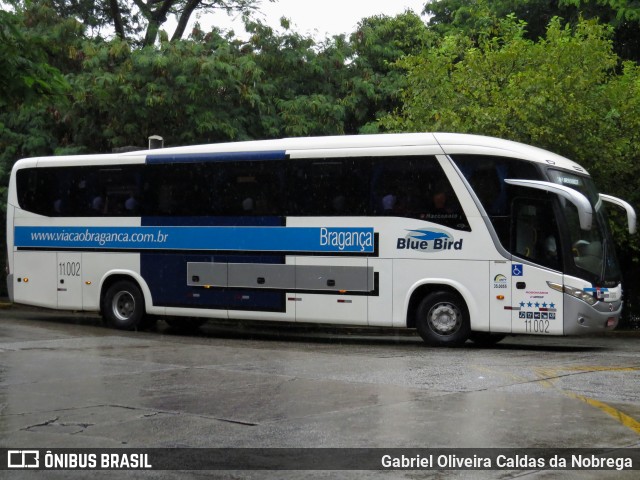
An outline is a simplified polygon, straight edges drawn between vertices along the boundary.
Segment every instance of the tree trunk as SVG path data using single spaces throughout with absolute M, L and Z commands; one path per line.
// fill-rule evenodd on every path
M 148 24 L 144 42 L 144 46 L 149 46 L 153 45 L 157 37 L 161 25 L 165 23 L 167 19 L 167 14 L 171 7 L 179 0 L 164 0 L 160 8 L 154 11 L 141 9 L 145 15 L 149 23 Z M 158 3 L 163 0 L 157 0 L 153 3 Z M 198 1 L 196 1 L 196 5 L 200 2 Z M 190 0 L 190 3 L 194 0 Z
M 180 40 L 184 34 L 191 15 L 196 8 L 199 4 L 201 0 L 189 0 L 186 4 L 184 9 L 179 19 L 178 24 L 174 33 L 170 41 Z
M 113 21 L 116 34 L 120 39 L 125 40 L 125 34 L 124 27 L 122 21 L 120 10 L 117 0 L 109 0 L 109 8 Z

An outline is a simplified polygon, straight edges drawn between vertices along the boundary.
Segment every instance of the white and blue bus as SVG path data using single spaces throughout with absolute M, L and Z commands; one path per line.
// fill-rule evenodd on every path
M 136 329 L 148 318 L 166 317 L 170 323 L 193 324 L 216 318 L 415 328 L 430 345 L 459 345 L 468 340 L 490 344 L 509 334 L 570 335 L 607 331 L 617 326 L 622 304 L 621 276 L 603 203 L 613 203 L 626 210 L 630 232 L 635 231 L 636 215 L 628 202 L 599 193 L 588 173 L 574 162 L 544 150 L 500 139 L 462 134 L 424 133 L 285 139 L 170 148 L 115 154 L 30 158 L 17 161 L 11 173 L 7 211 L 8 285 L 13 302 L 66 310 L 99 311 L 113 328 Z

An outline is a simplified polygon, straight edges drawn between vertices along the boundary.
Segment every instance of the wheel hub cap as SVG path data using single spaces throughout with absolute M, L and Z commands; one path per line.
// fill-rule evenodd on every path
M 428 317 L 428 322 L 434 332 L 443 335 L 449 335 L 455 332 L 460 327 L 461 312 L 454 306 L 450 304 L 436 304 L 430 311 Z
M 135 310 L 135 300 L 129 292 L 124 291 L 122 292 L 118 292 L 114 297 L 112 304 L 112 309 L 115 316 L 120 320 L 125 321 L 129 319 Z

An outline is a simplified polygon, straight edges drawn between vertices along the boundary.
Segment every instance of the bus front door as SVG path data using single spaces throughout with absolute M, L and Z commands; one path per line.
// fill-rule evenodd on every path
M 512 208 L 512 252 L 516 255 L 511 264 L 512 302 L 514 309 L 512 313 L 512 332 L 543 335 L 556 335 L 563 334 L 562 310 L 563 302 L 562 293 L 552 289 L 547 282 L 563 284 L 563 274 L 559 271 L 561 263 L 557 230 L 553 215 L 554 208 L 551 202 L 538 199 L 521 198 L 514 201 Z M 527 262 L 517 260 L 526 258 Z
M 547 282 L 562 284 L 563 278 L 561 273 L 514 261 L 511 265 L 511 275 L 513 296 L 512 301 L 514 308 L 512 312 L 512 333 L 519 333 L 545 335 L 554 335 L 563 334 L 563 323 L 562 318 L 563 302 L 562 293 L 550 288 Z

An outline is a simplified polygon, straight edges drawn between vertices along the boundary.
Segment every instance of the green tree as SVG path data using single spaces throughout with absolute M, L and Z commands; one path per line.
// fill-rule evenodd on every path
M 477 34 L 488 32 L 492 27 L 497 26 L 497 21 L 511 14 L 527 22 L 528 26 L 526 34 L 533 39 L 544 36 L 548 24 L 553 17 L 559 16 L 569 20 L 577 20 L 578 10 L 573 6 L 552 0 L 436 0 L 426 4 L 424 12 L 430 16 L 429 25 L 441 34 L 453 32 L 463 32 L 474 38 Z
M 256 86 L 261 99 L 259 106 L 260 117 L 251 132 L 254 138 L 269 138 L 285 136 L 324 135 L 344 133 L 345 108 L 341 101 L 341 87 L 348 72 L 346 62 L 348 48 L 341 37 L 325 44 L 317 44 L 311 37 L 305 36 L 291 30 L 287 19 L 281 19 L 283 33 L 279 34 L 270 27 L 258 22 L 248 22 L 245 27 L 252 37 L 242 48 L 243 52 L 251 57 L 260 71 L 262 82 Z
M 640 22 L 640 3 L 636 0 L 560 0 L 560 4 L 573 5 L 577 7 L 583 7 L 591 5 L 596 5 L 610 7 L 615 13 L 616 20 L 623 21 L 627 20 L 629 21 Z
M 614 27 L 614 35 L 613 37 L 615 49 L 622 58 L 633 60 L 639 63 L 640 59 L 640 3 L 636 0 L 560 0 L 560 5 L 565 5 L 575 7 L 587 18 L 599 18 L 602 22 L 606 22 Z
M 161 46 L 131 49 L 128 43 L 118 39 L 107 42 L 88 41 L 84 46 L 82 72 L 70 78 L 73 88 L 71 109 L 65 114 L 66 129 L 70 133 L 67 148 L 106 152 L 115 147 L 141 144 L 148 135 L 161 134 L 172 144 L 188 144 L 247 138 L 245 125 L 253 119 L 245 114 L 255 100 L 253 84 L 259 82 L 253 63 L 247 58 L 240 60 L 231 44 L 218 34 L 212 34 L 204 42 L 186 41 L 164 42 Z
M 394 17 L 376 16 L 363 19 L 359 24 L 357 30 L 350 37 L 351 61 L 348 67 L 349 74 L 346 80 L 344 102 L 347 108 L 346 133 L 372 133 L 378 130 L 378 119 L 392 111 L 400 105 L 399 94 L 406 84 L 406 78 L 403 72 L 396 67 L 396 62 L 405 56 L 418 54 L 436 39 L 419 16 L 412 12 L 408 11 Z
M 66 84 L 62 75 L 57 69 L 49 65 L 47 51 L 47 39 L 42 35 L 24 29 L 25 12 L 14 12 L 0 11 L 0 108 L 6 108 L 34 100 L 37 96 L 56 94 L 64 90 Z
M 51 40 L 57 32 L 27 28 L 31 18 L 31 12 L 17 8 L 13 11 L 0 11 L 0 191 L 4 197 L 9 173 L 16 159 L 22 156 L 44 154 L 48 154 L 55 143 L 56 104 L 64 99 L 69 86 L 62 73 L 50 63 Z M 5 206 L 3 200 L 1 207 L 3 211 Z
M 84 24 L 99 35 L 112 30 L 122 40 L 135 41 L 144 46 L 153 45 L 157 39 L 161 29 L 166 23 L 169 17 L 174 16 L 177 20 L 177 24 L 171 38 L 173 42 L 184 38 L 189 21 L 195 12 L 210 14 L 217 12 L 233 14 L 247 15 L 258 10 L 262 0 L 105 0 L 48 0 L 61 17 L 75 17 Z
M 116 38 L 110 41 L 88 40 L 83 45 L 81 71 L 69 77 L 73 88 L 71 107 L 63 116 L 67 133 L 65 151 L 109 151 L 115 147 L 138 144 L 150 134 L 161 134 L 169 144 L 188 144 L 287 136 L 337 134 L 344 132 L 345 108 L 341 99 L 343 81 L 337 79 L 348 74 L 344 47 L 333 45 L 319 46 L 311 39 L 286 29 L 281 34 L 258 22 L 248 22 L 247 27 L 252 37 L 245 43 L 215 29 L 207 33 L 196 28 L 188 40 L 164 41 L 158 46 L 131 48 L 128 43 Z
M 425 11 L 430 17 L 429 25 L 439 33 L 462 32 L 474 38 L 479 34 L 488 32 L 491 27 L 496 27 L 499 20 L 511 14 L 528 23 L 526 37 L 534 40 L 545 35 L 548 23 L 555 17 L 561 17 L 566 22 L 575 26 L 580 19 L 599 19 L 601 23 L 607 23 L 613 27 L 612 39 L 615 51 L 623 58 L 637 61 L 640 60 L 640 3 L 633 1 L 623 0 L 462 0 L 437 0 L 426 4 Z

